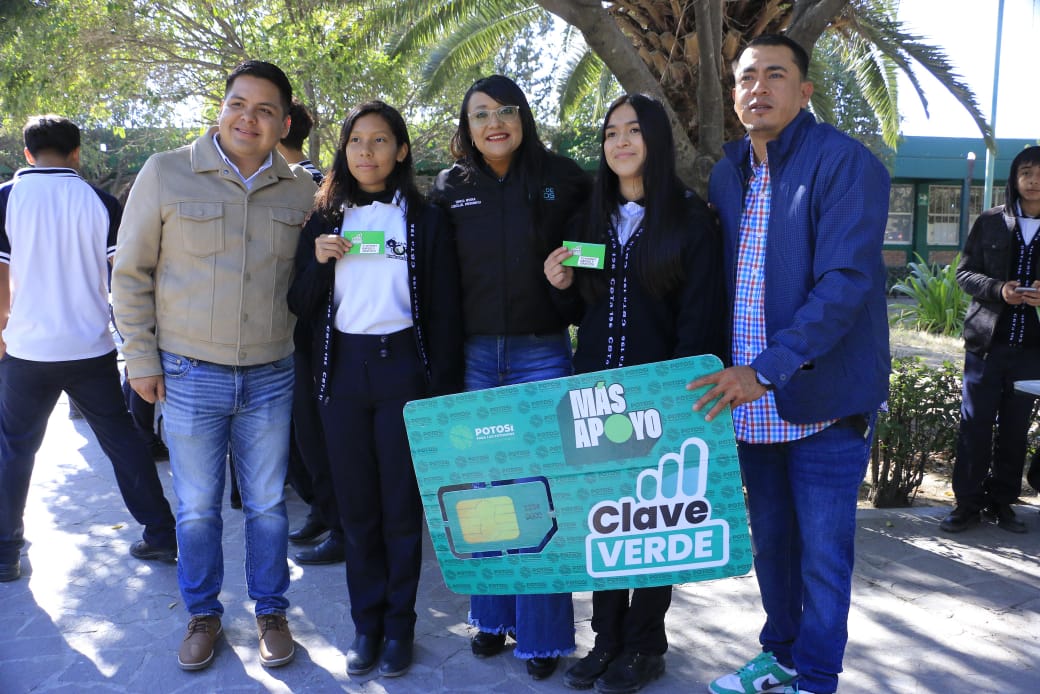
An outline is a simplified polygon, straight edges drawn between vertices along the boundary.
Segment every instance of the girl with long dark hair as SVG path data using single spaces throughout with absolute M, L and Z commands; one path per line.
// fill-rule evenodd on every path
M 721 266 L 721 243 L 715 219 L 701 198 L 684 187 L 676 174 L 670 124 L 663 106 L 651 97 L 639 94 L 621 96 L 610 106 L 601 131 L 601 158 L 591 200 L 577 240 L 606 244 L 604 270 L 575 269 L 561 264 L 571 253 L 562 247 L 550 252 L 543 266 L 546 277 L 557 290 L 579 289 L 584 304 L 574 362 L 577 373 L 635 365 L 706 353 L 722 356 L 725 350 L 725 304 Z M 667 649 L 664 618 L 671 601 L 671 586 L 595 592 L 591 625 L 596 634 L 594 649 L 565 673 L 565 684 L 578 689 L 594 687 L 605 694 L 634 693 L 664 672 L 664 654 Z
M 541 142 L 527 98 L 515 82 L 498 74 L 474 82 L 463 99 L 457 130 L 450 144 L 458 162 L 438 176 L 432 196 L 448 211 L 454 226 L 462 293 L 466 390 L 474 390 L 572 375 L 570 340 L 567 329 L 572 320 L 571 306 L 578 306 L 576 291 L 557 297 L 541 272 L 545 255 L 565 238 L 571 214 L 586 201 L 590 180 L 572 160 L 551 153 Z M 479 629 L 471 644 L 473 653 L 482 658 L 500 653 L 509 634 L 516 638 L 515 656 L 526 660 L 528 673 L 536 680 L 551 676 L 560 657 L 575 650 L 571 594 L 471 597 L 470 622 Z
M 403 420 L 403 407 L 408 400 L 453 392 L 461 388 L 461 340 L 457 267 L 447 220 L 440 209 L 426 202 L 415 187 L 410 142 L 404 120 L 395 109 L 378 100 L 355 107 L 344 121 L 334 163 L 317 194 L 314 209 L 303 230 L 297 257 L 297 277 L 290 291 L 290 306 L 298 315 L 310 317 L 316 328 L 315 384 L 345 540 L 347 584 L 356 636 L 347 654 L 347 674 L 362 675 L 377 667 L 387 677 L 403 675 L 411 663 L 421 558 L 422 509 Z M 361 232 L 379 232 L 375 254 L 352 254 L 352 237 Z

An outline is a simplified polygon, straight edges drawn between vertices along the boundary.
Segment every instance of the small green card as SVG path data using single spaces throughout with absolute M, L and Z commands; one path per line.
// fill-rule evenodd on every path
M 385 250 L 385 233 L 382 231 L 343 231 L 341 234 L 353 244 L 348 253 L 354 255 L 362 254 L 366 255 L 371 254 L 384 254 Z
M 562 261 L 562 265 L 590 269 L 604 269 L 605 245 L 593 243 L 563 240 L 563 246 L 573 252 L 571 256 Z

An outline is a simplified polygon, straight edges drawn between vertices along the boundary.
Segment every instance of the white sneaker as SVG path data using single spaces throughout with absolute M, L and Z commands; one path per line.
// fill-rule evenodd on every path
M 797 672 L 780 664 L 772 653 L 767 651 L 760 654 L 735 672 L 723 676 L 710 683 L 708 690 L 713 694 L 748 694 L 781 693 L 786 694 L 790 691 L 798 692 L 789 686 L 797 679 Z

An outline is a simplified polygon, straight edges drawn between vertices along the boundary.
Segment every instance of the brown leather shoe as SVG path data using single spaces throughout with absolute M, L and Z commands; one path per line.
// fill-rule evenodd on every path
M 178 656 L 178 662 L 180 667 L 185 670 L 201 670 L 210 665 L 214 657 L 215 644 L 222 632 L 220 617 L 215 615 L 198 615 L 192 617 L 187 629 L 187 633 L 181 645 Z
M 266 667 L 276 667 L 284 665 L 292 661 L 295 653 L 295 648 L 286 617 L 280 614 L 265 614 L 257 617 L 257 624 L 259 636 L 259 651 L 261 664 Z

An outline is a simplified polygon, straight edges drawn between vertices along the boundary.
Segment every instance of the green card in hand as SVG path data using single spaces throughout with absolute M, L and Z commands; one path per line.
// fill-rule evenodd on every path
M 604 269 L 605 245 L 593 243 L 563 240 L 563 246 L 571 251 L 572 255 L 562 261 L 562 265 L 590 269 Z
M 353 255 L 364 254 L 385 254 L 385 233 L 382 231 L 343 231 L 341 234 L 353 244 L 348 253 Z

